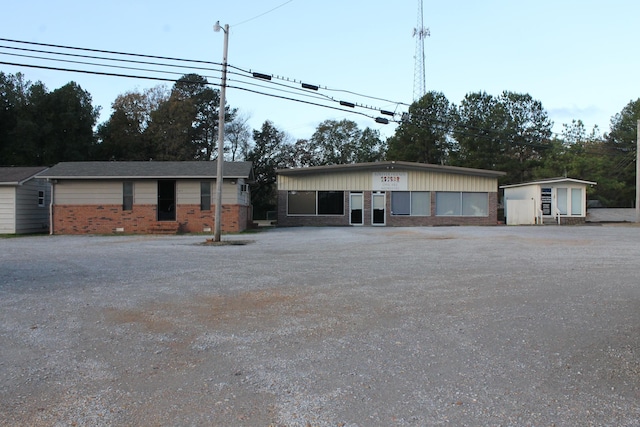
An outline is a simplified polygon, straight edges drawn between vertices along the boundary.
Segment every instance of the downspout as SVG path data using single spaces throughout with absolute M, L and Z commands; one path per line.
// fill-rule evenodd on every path
M 54 234 L 53 223 L 53 209 L 54 197 L 55 179 L 49 182 L 51 182 L 51 191 L 49 209 L 49 234 L 52 235 Z

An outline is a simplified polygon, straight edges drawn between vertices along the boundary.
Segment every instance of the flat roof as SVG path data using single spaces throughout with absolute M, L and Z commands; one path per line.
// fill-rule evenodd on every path
M 541 180 L 522 183 L 516 184 L 506 185 L 500 186 L 501 189 L 519 187 L 533 185 L 554 184 L 556 183 L 569 182 L 587 185 L 597 185 L 597 183 L 595 182 L 576 179 L 564 177 L 558 177 L 556 178 L 552 178 Z
M 277 169 L 276 173 L 282 175 L 306 175 L 341 172 L 361 171 L 406 170 L 414 170 L 466 175 L 497 178 L 506 175 L 505 172 L 489 170 L 468 168 L 422 163 L 399 161 L 384 161 L 378 162 L 331 165 L 284 169 Z

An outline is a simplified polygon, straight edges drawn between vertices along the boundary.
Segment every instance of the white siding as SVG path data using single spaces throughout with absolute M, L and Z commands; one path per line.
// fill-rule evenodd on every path
M 0 186 L 0 234 L 14 234 L 16 231 L 15 225 L 16 199 L 15 195 L 16 193 L 15 187 L 11 186 Z
M 54 195 L 55 199 L 54 203 L 57 205 L 89 205 L 112 204 L 122 204 L 123 192 L 123 188 L 122 181 L 74 181 L 60 180 L 55 186 Z M 136 184 L 134 185 L 134 196 L 137 192 Z M 156 202 L 154 197 L 154 204 Z
M 157 204 L 157 181 L 134 181 L 134 205 L 153 205 Z M 122 183 L 120 183 L 120 202 L 118 203 L 122 203 Z
M 288 191 L 311 191 L 315 190 L 322 191 L 371 191 L 373 182 L 371 171 L 360 171 L 356 172 L 324 173 L 314 175 L 278 175 L 278 189 Z M 413 191 L 459 191 L 482 192 L 497 192 L 497 179 L 493 178 L 428 171 L 408 171 L 408 190 Z
M 26 233 L 43 232 L 49 229 L 49 220 L 50 186 L 44 180 L 38 179 L 32 179 L 21 186 L 17 187 L 16 198 L 16 233 Z M 43 191 L 45 196 L 43 206 L 39 206 L 39 191 Z

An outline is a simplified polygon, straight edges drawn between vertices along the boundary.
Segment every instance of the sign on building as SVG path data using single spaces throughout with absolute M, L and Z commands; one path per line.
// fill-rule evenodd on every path
M 408 174 L 405 172 L 372 172 L 372 191 L 408 191 Z

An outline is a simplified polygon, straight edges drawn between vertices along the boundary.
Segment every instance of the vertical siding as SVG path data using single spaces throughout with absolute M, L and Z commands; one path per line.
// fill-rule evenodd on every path
M 370 191 L 372 187 L 372 171 L 357 172 L 325 173 L 313 175 L 278 175 L 278 189 L 288 191 L 332 191 Z M 497 178 L 428 171 L 411 171 L 406 171 L 408 175 L 408 190 L 413 191 L 458 191 L 481 192 L 495 192 L 497 188 Z
M 16 188 L 12 186 L 0 186 L 0 234 L 14 234 L 16 231 L 15 223 L 16 201 Z
M 49 184 L 42 180 L 38 179 L 32 179 L 17 188 L 16 195 L 16 233 L 26 233 L 43 232 L 49 229 L 49 215 L 50 189 Z M 45 198 L 43 207 L 38 205 L 38 195 L 39 191 L 44 191 Z

